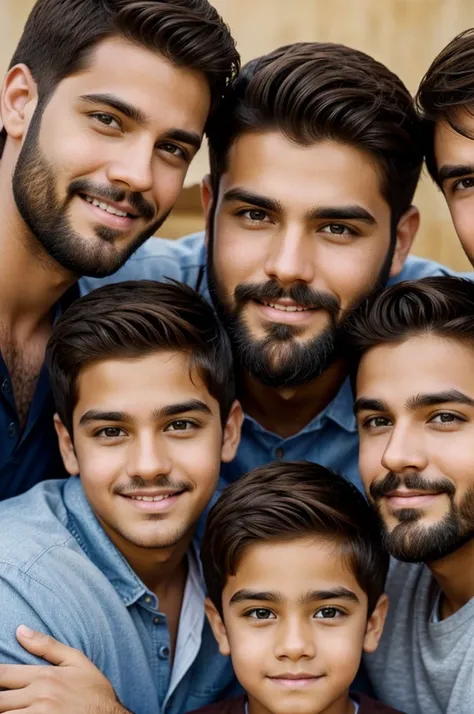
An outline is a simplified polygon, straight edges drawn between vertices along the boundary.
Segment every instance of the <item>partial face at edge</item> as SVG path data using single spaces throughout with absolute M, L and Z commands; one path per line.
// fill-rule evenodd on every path
M 474 536 L 474 454 L 472 446 L 474 437 L 474 349 L 462 343 L 429 334 L 409 338 L 403 342 L 378 346 L 368 351 L 362 359 L 357 377 L 357 394 L 356 409 L 360 440 L 360 472 L 368 497 L 377 510 L 384 530 L 386 544 L 391 554 L 404 561 L 431 562 L 447 556 Z

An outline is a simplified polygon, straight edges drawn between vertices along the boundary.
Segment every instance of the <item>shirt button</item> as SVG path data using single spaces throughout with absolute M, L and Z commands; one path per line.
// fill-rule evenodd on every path
M 275 451 L 275 454 L 278 459 L 282 459 L 284 457 L 285 453 L 283 448 L 282 447 L 278 447 Z
M 165 660 L 169 658 L 170 651 L 168 646 L 161 646 L 158 651 L 158 657 L 161 659 Z
M 3 392 L 7 394 L 11 391 L 11 387 L 10 383 L 8 379 L 4 379 L 1 386 Z
M 7 434 L 10 438 L 14 438 L 16 435 L 17 430 L 14 422 L 13 422 L 11 423 L 10 423 L 7 429 Z
M 155 625 L 159 625 L 161 621 L 160 619 L 161 618 L 157 616 L 153 618 L 153 622 Z
M 152 602 L 152 597 L 150 596 L 146 596 L 145 599 L 146 604 L 151 604 Z

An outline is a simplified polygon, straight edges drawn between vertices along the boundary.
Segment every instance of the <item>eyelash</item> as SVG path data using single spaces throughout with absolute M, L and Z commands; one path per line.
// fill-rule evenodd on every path
M 446 411 L 441 411 L 432 415 L 427 423 L 435 423 L 441 425 L 451 425 L 456 422 L 464 422 L 467 420 L 460 415 L 452 412 Z M 371 416 L 362 422 L 362 427 L 369 429 L 380 429 L 394 425 L 392 423 L 388 423 L 377 426 L 370 424 L 370 422 L 378 419 L 388 421 L 386 422 L 391 422 L 390 417 L 376 416 Z M 451 421 L 445 422 L 440 421 L 436 422 L 434 420 L 438 417 L 444 416 L 445 415 L 452 417 Z
M 199 424 L 189 419 L 175 419 L 165 427 L 164 431 L 185 433 L 199 428 Z M 109 427 L 102 427 L 95 432 L 94 432 L 93 436 L 99 438 L 104 438 L 109 440 L 121 438 L 128 435 L 123 428 L 119 427 L 107 426 Z M 172 427 L 179 424 L 186 424 L 188 428 L 182 429 L 173 429 Z M 122 433 L 113 435 L 107 436 L 106 431 L 117 431 Z
M 103 127 L 107 129 L 123 131 L 123 127 L 119 119 L 115 116 L 106 112 L 96 112 L 89 115 L 89 116 L 97 121 Z M 184 161 L 189 162 L 190 160 L 189 154 L 180 146 L 171 142 L 163 142 L 157 146 L 157 150 L 163 150 L 172 156 L 177 157 Z M 101 119 L 106 118 L 117 124 L 117 126 L 112 126 L 101 120 Z M 173 149 L 175 153 L 164 148 L 167 147 Z
M 341 223 L 332 222 L 319 227 L 316 232 L 323 232 L 332 236 L 340 237 L 355 236 L 359 235 L 359 232 L 352 226 Z M 253 208 L 247 208 L 245 209 L 240 209 L 236 212 L 236 216 L 242 217 L 250 223 L 253 224 L 266 224 L 272 222 L 267 212 L 263 209 Z M 342 233 L 331 233 L 331 231 L 324 230 L 335 226 L 344 228 L 346 232 Z M 253 219 L 248 215 L 246 215 L 252 213 L 257 213 L 262 214 L 262 219 Z
M 460 179 L 454 182 L 451 187 L 453 192 L 458 191 L 464 191 L 474 187 L 474 177 L 465 177 L 467 178 Z M 461 187 L 461 184 L 465 182 L 471 182 L 470 186 Z
M 101 126 L 109 129 L 117 129 L 122 130 L 122 126 L 119 119 L 113 115 L 106 112 L 96 112 L 89 115 L 92 118 L 99 122 Z M 102 121 L 101 122 L 101 118 L 106 118 L 111 120 L 119 126 L 116 127 L 112 126 Z
M 335 620 L 347 616 L 346 612 L 340 608 L 335 606 L 324 606 L 317 609 L 313 615 L 313 619 Z M 268 608 L 252 608 L 244 613 L 244 617 L 260 622 L 277 619 L 275 613 Z M 321 617 L 316 617 L 317 614 L 326 610 L 334 612 L 336 616 L 327 618 Z M 267 614 L 268 613 L 272 615 L 272 617 L 267 617 L 259 618 L 253 616 L 258 612 Z

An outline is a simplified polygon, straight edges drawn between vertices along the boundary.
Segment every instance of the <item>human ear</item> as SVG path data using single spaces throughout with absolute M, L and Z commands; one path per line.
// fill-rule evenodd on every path
M 399 274 L 403 267 L 417 233 L 420 223 L 420 217 L 418 209 L 412 205 L 402 216 L 399 221 L 396 230 L 396 244 L 390 270 L 390 278 Z
M 389 602 L 388 598 L 386 594 L 382 594 L 379 599 L 373 611 L 368 619 L 364 640 L 363 647 L 364 652 L 369 653 L 374 652 L 377 648 L 380 638 L 382 634 L 385 621 L 388 610 Z
M 206 615 L 218 645 L 219 651 L 223 656 L 230 656 L 230 648 L 224 623 L 219 613 L 214 605 L 209 598 L 206 598 L 205 603 L 205 609 Z
M 58 414 L 54 414 L 54 425 L 58 438 L 60 451 L 65 468 L 70 475 L 75 475 L 79 474 L 79 465 L 76 456 L 74 447 L 71 436 L 61 420 Z
M 241 428 L 243 420 L 243 412 L 240 403 L 236 399 L 232 406 L 224 428 L 221 455 L 221 460 L 225 463 L 232 461 L 236 454 L 240 442 Z
M 38 101 L 37 85 L 28 67 L 22 63 L 11 68 L 5 77 L 0 96 L 0 106 L 3 125 L 8 135 L 13 138 L 21 141 L 25 136 Z

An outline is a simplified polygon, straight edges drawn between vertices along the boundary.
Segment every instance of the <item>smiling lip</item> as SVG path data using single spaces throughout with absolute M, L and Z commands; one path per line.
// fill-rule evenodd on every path
M 273 322 L 294 324 L 307 321 L 312 315 L 317 308 L 299 304 L 291 300 L 285 299 L 279 299 L 277 300 L 258 300 L 254 301 L 260 311 L 266 318 Z
M 129 503 L 133 507 L 141 511 L 150 512 L 161 512 L 169 510 L 175 505 L 177 501 L 184 491 L 162 491 L 156 492 L 137 491 L 129 494 L 119 494 L 121 497 L 126 499 Z
M 276 676 L 269 676 L 268 678 L 281 686 L 289 688 L 303 688 L 311 685 L 316 681 L 322 678 L 323 675 L 314 675 L 306 673 L 294 674 L 288 673 Z
M 432 501 L 442 494 L 441 492 L 431 492 L 411 490 L 398 490 L 387 493 L 385 497 L 387 501 L 392 507 L 403 508 L 415 508 L 429 505 Z
M 83 196 L 80 196 L 82 202 L 94 216 L 94 220 L 114 230 L 123 231 L 128 231 L 134 224 L 134 223 L 138 218 L 138 216 L 127 213 L 126 215 L 118 215 L 92 203 L 88 199 Z M 119 210 L 123 214 L 125 211 L 125 207 L 118 208 L 116 203 L 115 207 L 111 202 L 99 201 L 104 205 L 112 206 L 113 210 Z
M 136 218 L 140 216 L 127 202 L 116 202 L 96 196 L 89 194 L 82 194 L 82 197 L 89 202 L 92 201 L 107 205 L 118 211 L 127 213 L 129 217 Z

